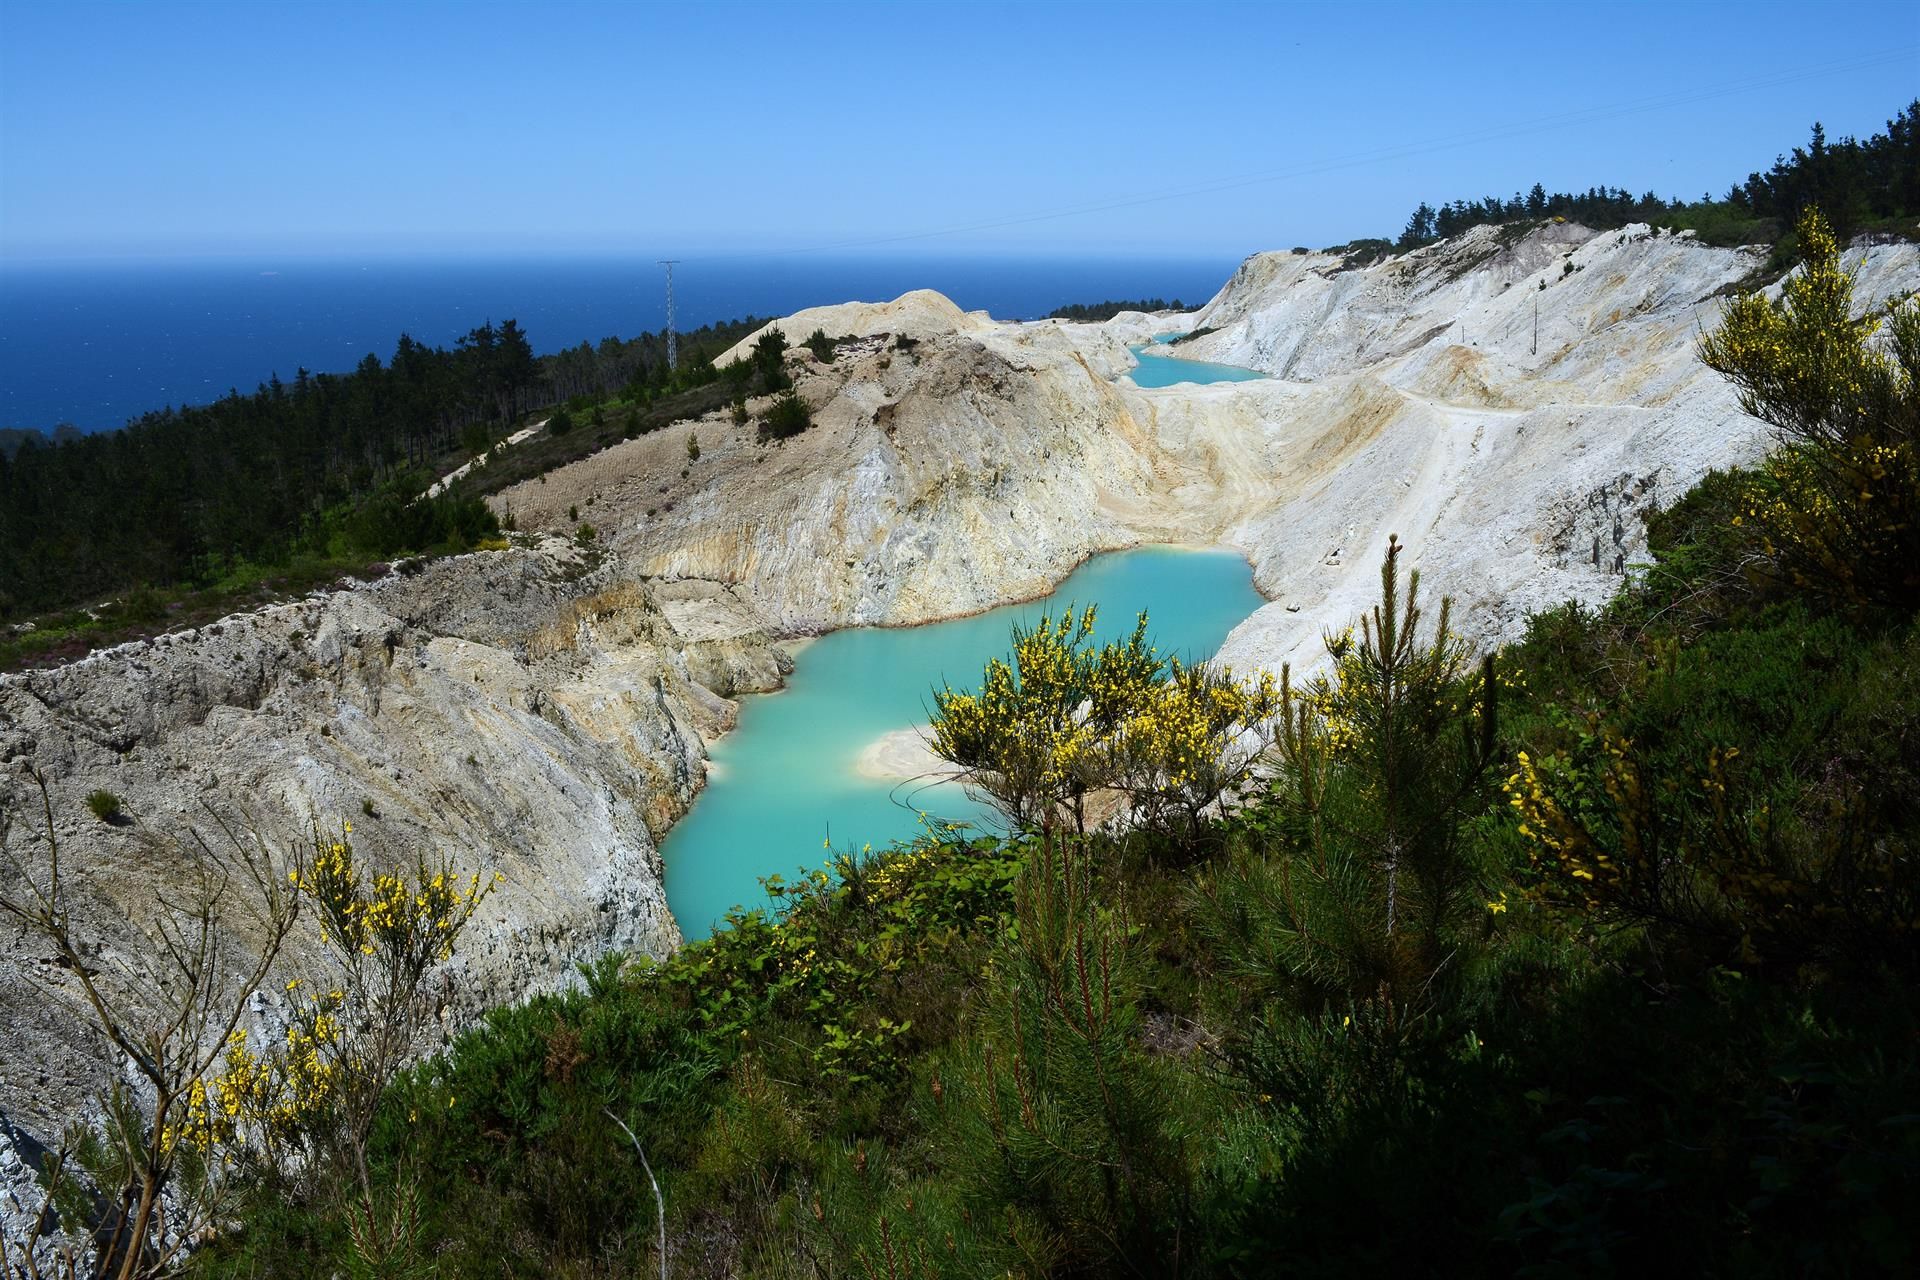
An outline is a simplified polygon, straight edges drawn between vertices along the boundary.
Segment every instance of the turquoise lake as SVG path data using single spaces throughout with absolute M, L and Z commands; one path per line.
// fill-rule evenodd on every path
M 1168 387 L 1184 383 L 1195 384 L 1260 380 L 1268 375 L 1245 367 L 1182 359 L 1158 353 L 1161 339 L 1171 335 L 1157 335 L 1154 346 L 1143 344 L 1129 348 L 1140 364 L 1129 373 L 1135 385 L 1142 388 Z
M 1078 569 L 1047 599 L 942 623 L 910 628 L 861 628 L 834 632 L 803 648 L 785 690 L 744 699 L 738 727 L 712 746 L 713 771 L 690 813 L 671 830 L 663 846 L 667 900 L 687 940 L 699 940 L 735 905 L 767 906 L 759 878 L 817 866 L 828 856 L 822 842 L 830 838 L 836 852 L 915 836 L 924 811 L 933 820 L 985 823 L 987 815 L 954 784 L 928 785 L 864 777 L 856 768 L 863 751 L 888 732 L 927 722 L 932 688 L 945 679 L 957 689 L 976 688 L 986 660 L 1008 654 L 1011 625 L 1069 605 L 1098 604 L 1098 639 L 1115 639 L 1130 631 L 1140 610 L 1148 610 L 1150 635 L 1160 651 L 1198 660 L 1211 656 L 1231 629 L 1266 602 L 1253 587 L 1249 565 L 1235 552 L 1151 547 L 1096 556 Z

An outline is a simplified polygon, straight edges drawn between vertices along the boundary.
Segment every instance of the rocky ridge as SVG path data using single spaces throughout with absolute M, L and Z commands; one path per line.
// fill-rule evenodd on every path
M 566 979 L 573 965 L 614 948 L 663 955 L 681 940 L 664 898 L 658 842 L 691 801 L 702 780 L 706 738 L 731 726 L 738 693 L 775 688 L 790 666 L 751 609 L 718 584 L 680 583 L 653 589 L 567 541 L 544 538 L 533 545 L 409 566 L 383 579 L 95 654 L 60 669 L 0 677 L 0 841 L 15 863 L 45 866 L 46 826 L 30 766 L 46 778 L 72 901 L 88 906 L 80 927 L 109 966 L 143 955 L 134 925 L 151 920 L 159 894 L 179 892 L 195 855 L 191 832 L 219 846 L 222 821 L 287 851 L 350 820 L 356 849 L 375 865 L 409 862 L 421 850 L 449 853 L 461 868 L 501 878 L 457 959 L 470 1013 Z M 72 1012 L 47 1001 L 33 974 L 32 944 L 13 936 L 8 948 L 29 963 L 0 971 L 0 1111 L 42 1136 L 95 1084 L 92 1053 Z M 287 973 L 313 972 L 319 943 L 305 920 L 282 964 Z M 96 787 L 116 794 L 126 816 L 116 824 L 96 820 L 82 801 Z
M 559 512 L 588 503 L 602 535 L 643 574 L 729 582 L 782 632 L 919 623 L 1042 594 L 1094 552 L 1161 540 L 1226 545 L 1245 552 L 1271 605 L 1237 628 L 1222 653 L 1238 666 L 1315 662 L 1322 627 L 1343 625 L 1371 598 L 1380 550 L 1394 531 L 1478 642 L 1513 639 L 1531 611 L 1569 599 L 1603 600 L 1644 552 L 1644 515 L 1714 467 L 1749 462 L 1770 447 L 1768 431 L 1693 354 L 1694 335 L 1764 257 L 1638 226 L 1602 233 L 1555 223 L 1529 231 L 1490 227 L 1361 268 L 1332 253 L 1255 255 L 1200 312 L 1177 318 L 1125 314 L 1103 324 L 991 324 L 915 293 L 894 304 L 851 304 L 774 323 L 801 332 L 832 310 L 862 335 L 905 334 L 912 343 L 852 344 L 824 365 L 803 349 L 788 358 L 816 425 L 800 437 L 770 446 L 722 416 L 618 446 L 500 497 L 524 523 L 562 528 Z M 1261 368 L 1270 380 L 1143 389 L 1131 384 L 1128 345 L 1183 324 L 1201 334 L 1170 354 Z M 1920 251 L 1906 243 L 1852 249 L 1862 301 L 1909 294 L 1920 284 Z M 700 461 L 683 464 L 687 431 L 699 437 Z

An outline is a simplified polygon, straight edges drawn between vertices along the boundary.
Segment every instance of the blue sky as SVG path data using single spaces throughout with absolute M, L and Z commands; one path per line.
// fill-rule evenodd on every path
M 1817 117 L 1833 135 L 1870 133 L 1920 91 L 1920 7 L 1910 3 L 1418 4 L 797 4 L 89 3 L 7 0 L 0 7 L 0 255 L 11 258 L 253 252 L 346 253 L 838 251 L 1230 254 L 1396 233 L 1417 201 L 1603 183 L 1676 194 L 1716 193 L 1804 138 Z

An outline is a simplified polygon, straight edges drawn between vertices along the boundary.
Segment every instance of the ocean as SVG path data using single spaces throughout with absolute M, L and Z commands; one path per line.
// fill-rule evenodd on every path
M 431 345 L 447 345 L 482 322 L 517 319 L 539 353 L 665 327 L 664 273 L 650 256 L 467 260 L 301 260 L 0 264 L 0 426 L 49 429 L 67 422 L 89 431 L 115 428 L 151 409 L 213 401 L 233 389 L 249 392 L 274 374 L 348 371 L 370 353 L 387 360 L 401 332 Z M 750 315 L 770 317 L 836 301 L 889 299 L 914 288 L 937 288 L 965 309 L 983 309 L 1000 319 L 1035 318 L 1068 303 L 1158 297 L 1198 306 L 1220 289 L 1236 265 L 1234 258 L 994 258 L 773 256 L 684 260 L 674 271 L 678 329 Z

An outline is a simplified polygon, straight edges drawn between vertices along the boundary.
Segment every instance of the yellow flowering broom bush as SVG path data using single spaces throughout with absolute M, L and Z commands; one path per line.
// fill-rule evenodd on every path
M 1920 887 L 1913 882 L 1909 844 L 1889 829 L 1877 798 L 1837 777 L 1811 795 L 1774 768 L 1754 765 L 1741 746 L 1710 743 L 1691 733 L 1655 747 L 1645 746 L 1617 724 L 1590 712 L 1569 746 L 1538 754 L 1521 752 L 1503 786 L 1529 853 L 1536 895 L 1573 907 L 1600 923 L 1649 925 L 1662 940 L 1703 953 L 1712 961 L 1771 966 L 1784 978 L 1809 962 L 1853 961 L 1872 964 L 1911 950 L 1920 927 Z
M 1123 793 L 1134 819 L 1153 830 L 1181 836 L 1191 846 L 1202 835 L 1201 815 L 1246 780 L 1268 741 L 1266 726 L 1280 707 L 1277 687 L 1269 674 L 1249 683 L 1236 681 L 1229 671 L 1162 658 L 1147 643 L 1147 614 L 1142 612 L 1128 639 L 1093 648 L 1094 607 L 1014 629 L 1012 663 L 997 658 L 987 663 L 978 692 L 935 691 L 932 750 L 963 769 L 970 789 L 996 807 L 1013 828 L 1029 830 L 1086 829 L 1086 796 L 1099 790 Z
M 1128 796 L 1135 817 L 1151 829 L 1181 836 L 1196 846 L 1203 833 L 1203 815 L 1228 793 L 1244 785 L 1271 739 L 1267 726 L 1280 708 L 1279 688 L 1269 672 L 1250 682 L 1236 681 L 1230 669 L 1185 665 L 1173 659 L 1166 679 L 1147 687 L 1110 742 L 1111 784 Z
M 1742 295 L 1727 304 L 1718 327 L 1699 341 L 1700 358 L 1735 384 L 1742 408 L 1778 428 L 1784 445 L 1762 464 L 1734 521 L 1751 529 L 1776 574 L 1794 588 L 1848 607 L 1874 605 L 1910 611 L 1920 604 L 1920 451 L 1920 307 L 1911 298 L 1856 321 L 1852 316 L 1855 275 L 1841 266 L 1839 246 L 1818 210 L 1808 209 L 1797 229 L 1805 266 L 1788 279 L 1778 305 L 1757 293 Z M 1884 323 L 1886 342 L 1873 341 Z
M 236 1166 L 246 1163 L 258 1170 L 282 1171 L 313 1152 L 333 1112 L 342 1075 L 340 1010 L 345 996 L 338 988 L 309 996 L 298 978 L 286 985 L 297 1004 L 279 1048 L 255 1052 L 245 1028 L 236 1028 L 229 1036 L 218 1064 L 220 1075 L 194 1081 L 188 1092 L 182 1119 L 170 1139 L 191 1146 L 200 1159 Z
M 955 692 L 949 685 L 934 691 L 933 753 L 965 770 L 968 786 L 998 810 L 1012 827 L 1030 829 L 1085 828 L 1085 796 L 1107 782 L 1107 740 L 1143 701 L 1166 667 L 1146 642 L 1147 615 L 1142 612 L 1129 639 L 1094 648 L 1091 643 L 1096 611 L 1092 605 L 1077 614 L 1070 608 L 1059 620 L 1044 614 L 1033 627 L 1014 627 L 1012 661 L 989 660 L 977 693 Z
M 380 1099 L 446 998 L 446 988 L 432 989 L 426 978 L 452 957 L 459 936 L 493 886 L 476 875 L 458 876 L 448 864 L 432 865 L 422 858 L 411 875 L 364 871 L 351 842 L 352 824 L 344 823 L 338 836 L 316 835 L 309 857 L 287 874 L 299 899 L 316 909 L 323 938 L 340 962 L 335 980 L 322 984 L 295 977 L 283 987 L 294 1008 L 281 1045 L 257 1050 L 244 1027 L 228 1033 L 215 1071 L 191 1083 L 181 1116 L 166 1136 L 202 1165 L 249 1169 L 269 1177 L 292 1176 L 317 1185 L 342 1174 L 359 1183 L 363 1202 L 354 1211 L 356 1241 L 368 1257 L 379 1237 L 394 1241 L 409 1233 L 399 1221 L 376 1223 L 365 1149 Z
M 445 984 L 428 984 L 427 976 L 452 958 L 457 940 L 498 881 L 456 873 L 449 861 L 431 863 L 422 854 L 410 874 L 364 870 L 351 841 L 353 824 L 347 822 L 337 837 L 316 836 L 311 864 L 294 873 L 299 891 L 316 907 L 323 935 L 338 959 L 347 1013 L 346 1030 L 323 1045 L 336 1067 L 337 1149 L 333 1154 L 358 1175 L 364 1194 L 371 1196 L 366 1165 L 366 1145 L 381 1096 L 448 998 Z

